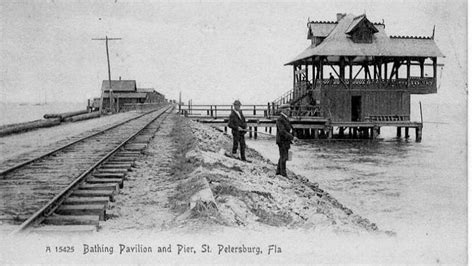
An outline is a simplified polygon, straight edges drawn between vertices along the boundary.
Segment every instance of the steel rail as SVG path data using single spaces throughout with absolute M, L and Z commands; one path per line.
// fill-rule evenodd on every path
M 10 172 L 41 159 L 62 150 L 77 143 L 87 139 L 103 133 L 107 131 L 144 116 L 153 112 L 157 111 L 158 110 L 153 110 L 143 114 L 113 125 L 98 132 L 96 132 L 81 138 L 73 141 L 57 148 L 53 150 L 40 155 L 34 158 L 18 164 L 11 167 L 1 172 L 0 171 L 0 176 L 3 176 Z
M 40 223 L 39 219 L 43 218 L 56 210 L 69 195 L 73 192 L 72 190 L 83 181 L 83 179 L 87 176 L 96 168 L 105 161 L 126 144 L 145 129 L 152 123 L 161 116 L 173 107 L 171 106 L 164 110 L 153 119 L 142 127 L 107 154 L 100 159 L 93 165 L 84 172 L 79 176 L 68 186 L 60 192 L 40 209 L 24 222 L 14 231 L 10 234 L 14 235 L 24 231 L 31 226 L 36 222 Z

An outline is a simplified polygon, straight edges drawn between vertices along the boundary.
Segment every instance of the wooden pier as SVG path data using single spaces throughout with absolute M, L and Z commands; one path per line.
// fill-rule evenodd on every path
M 324 117 L 312 116 L 300 116 L 296 115 L 289 118 L 298 138 L 303 139 L 376 139 L 380 134 L 382 127 L 391 127 L 397 129 L 397 137 L 402 138 L 402 127 L 405 131 L 404 137 L 409 139 L 409 129 L 415 129 L 415 140 L 419 143 L 422 139 L 422 133 L 423 123 L 419 122 L 399 120 L 403 118 L 390 117 L 380 118 L 376 121 L 369 121 L 374 118 L 367 117 L 365 121 L 336 122 Z M 229 115 L 232 109 L 232 105 L 193 105 L 189 104 L 178 107 L 180 114 L 198 122 L 211 125 L 215 127 L 222 128 L 227 132 L 227 126 Z M 242 109 L 246 118 L 249 131 L 249 137 L 257 138 L 258 134 L 258 128 L 264 128 L 264 132 L 271 134 L 277 132 L 272 130 L 276 125 L 276 121 L 278 117 L 270 104 L 265 105 L 242 105 Z M 273 106 L 276 110 L 279 106 Z

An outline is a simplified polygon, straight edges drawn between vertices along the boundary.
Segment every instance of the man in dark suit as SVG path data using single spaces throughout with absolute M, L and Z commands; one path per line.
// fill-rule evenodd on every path
M 240 159 L 246 162 L 245 149 L 245 138 L 246 130 L 247 126 L 245 118 L 241 110 L 241 104 L 239 100 L 236 100 L 233 105 L 234 106 L 229 117 L 228 127 L 232 129 L 233 140 L 232 155 L 237 159 L 237 154 L 236 156 L 238 146 L 240 145 Z
M 291 133 L 292 127 L 288 117 L 290 110 L 289 106 L 283 106 L 282 105 L 280 115 L 276 122 L 277 131 L 276 138 L 276 142 L 279 148 L 279 154 L 280 156 L 276 173 L 277 175 L 281 175 L 287 177 L 286 166 L 286 162 L 288 159 L 288 152 L 292 143 L 293 137 Z

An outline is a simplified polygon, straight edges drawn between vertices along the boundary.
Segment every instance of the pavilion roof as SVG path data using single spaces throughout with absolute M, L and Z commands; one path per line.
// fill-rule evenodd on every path
M 302 60 L 308 59 L 314 56 L 355 56 L 364 57 L 375 56 L 398 57 L 406 56 L 419 57 L 439 57 L 443 56 L 432 37 L 388 37 L 385 32 L 385 24 L 372 24 L 377 31 L 373 35 L 372 43 L 356 43 L 346 34 L 355 28 L 365 16 L 360 16 L 356 17 L 352 14 L 347 14 L 340 19 L 323 41 L 318 46 L 310 46 L 285 65 L 291 65 Z M 310 23 L 311 31 L 314 33 L 320 25 L 319 23 Z M 322 26 L 322 33 L 328 30 L 329 26 Z M 332 25 L 330 24 L 320 24 L 323 25 Z

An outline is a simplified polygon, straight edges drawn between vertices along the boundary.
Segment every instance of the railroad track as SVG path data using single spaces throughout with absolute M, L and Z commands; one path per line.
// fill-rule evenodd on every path
M 21 225 L 12 233 L 35 231 L 95 231 L 99 226 L 99 221 L 106 220 L 106 208 L 123 185 L 126 174 L 158 129 L 163 119 L 171 111 L 173 107 L 166 107 L 159 110 L 146 113 L 105 129 L 74 140 L 49 151 L 15 164 L 0 171 L 0 219 L 5 222 Z

